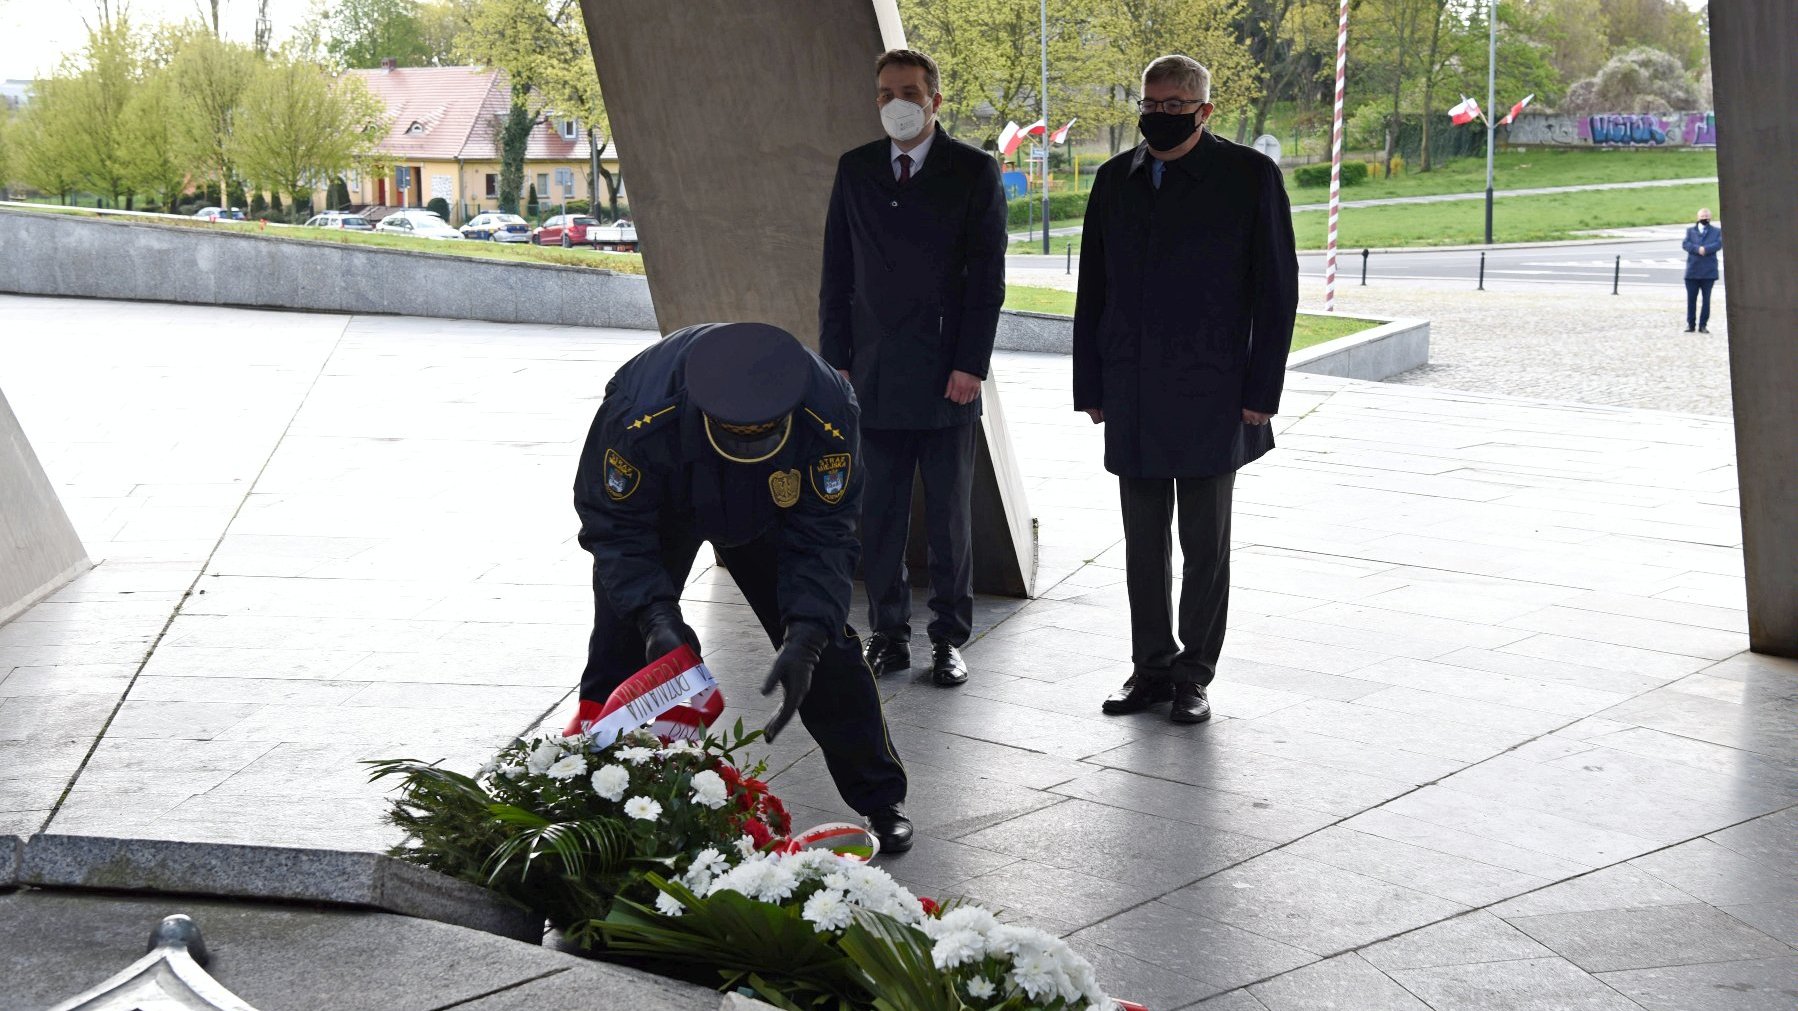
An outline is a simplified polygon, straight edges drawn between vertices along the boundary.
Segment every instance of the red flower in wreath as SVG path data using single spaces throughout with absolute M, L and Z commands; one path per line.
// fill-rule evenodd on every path
M 933 917 L 939 916 L 941 910 L 939 904 L 929 897 L 919 896 L 918 901 L 922 910 L 926 916 Z

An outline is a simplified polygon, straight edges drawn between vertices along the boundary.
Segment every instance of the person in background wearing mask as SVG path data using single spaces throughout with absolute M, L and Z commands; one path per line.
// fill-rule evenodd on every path
M 861 467 L 866 479 L 861 520 L 864 577 L 870 609 L 866 660 L 877 675 L 910 668 L 911 598 L 905 558 L 915 473 L 921 473 L 929 549 L 931 678 L 937 685 L 960 685 L 969 675 L 959 649 L 970 636 L 973 615 L 971 497 L 982 381 L 986 377 L 1003 299 L 1007 212 L 996 159 L 950 136 L 934 119 L 941 102 L 938 68 L 930 56 L 911 50 L 890 50 L 876 60 L 876 102 L 886 137 L 846 152 L 839 160 L 826 220 L 820 300 L 820 355 L 852 382 L 861 410 Z
M 1687 295 L 1685 332 L 1709 333 L 1708 326 L 1712 288 L 1719 275 L 1718 252 L 1723 248 L 1720 227 L 1712 226 L 1709 208 L 1700 208 L 1697 213 L 1695 225 L 1688 228 L 1682 245 L 1688 256 L 1684 277 Z M 1702 293 L 1702 309 L 1696 305 Z
M 1217 137 L 1204 127 L 1213 110 L 1207 69 L 1184 54 L 1156 58 L 1144 71 L 1139 126 L 1146 142 L 1109 160 L 1096 173 L 1084 222 L 1073 339 L 1073 407 L 1105 427 L 1104 467 L 1119 478 L 1134 669 L 1122 688 L 1102 703 L 1106 714 L 1132 713 L 1169 701 L 1174 722 L 1198 724 L 1211 716 L 1206 687 L 1215 676 L 1225 632 L 1229 586 L 1230 522 L 1235 471 L 1273 448 L 1270 420 L 1278 410 L 1297 307 L 1298 274 L 1289 204 L 1278 165 L 1260 153 Z M 1185 566 L 1175 639 L 1170 528 L 1176 517 Z

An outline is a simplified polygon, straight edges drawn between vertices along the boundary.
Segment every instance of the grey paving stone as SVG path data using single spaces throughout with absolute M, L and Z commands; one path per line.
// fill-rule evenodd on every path
M 1270 1011 L 1338 1011 L 1352 1008 L 1358 1011 L 1428 1011 L 1427 1006 L 1357 954 L 1348 953 L 1293 970 L 1267 982 L 1250 986 L 1249 991 Z
M 980 778 L 978 774 L 921 763 L 908 768 L 907 812 L 917 828 L 942 839 L 958 839 L 977 830 L 1056 804 L 1056 796 L 1000 780 Z M 779 781 L 782 799 L 790 796 L 796 801 L 828 809 L 842 805 L 836 786 L 820 768 L 821 763 L 812 763 Z M 892 732 L 903 739 L 903 728 Z
M 998 780 L 1037 790 L 1047 789 L 1090 772 L 1091 767 L 1069 759 L 921 727 L 909 727 L 893 741 L 907 767 L 917 765 L 931 765 L 959 775 L 977 775 L 983 778 Z
M 1254 722 L 1259 726 L 1300 731 L 1341 738 L 1400 752 L 1414 752 L 1465 763 L 1485 760 L 1529 739 L 1530 734 L 1516 730 L 1505 731 L 1396 712 L 1370 705 L 1329 700 L 1315 700 L 1284 708 Z
M 1737 853 L 1779 870 L 1789 870 L 1798 864 L 1798 806 L 1776 812 L 1711 834 L 1706 838 Z
M 1553 952 L 1502 920 L 1484 911 L 1475 910 L 1448 920 L 1428 925 L 1400 936 L 1360 949 L 1359 954 L 1375 967 L 1385 971 L 1503 961 L 1551 956 Z
M 1286 842 L 1335 822 L 1337 816 L 1304 808 L 1271 795 L 1264 798 L 1201 788 L 1124 770 L 1105 768 L 1053 787 L 1054 793 L 1205 826 L 1210 826 L 1277 842 Z
M 1052 916 L 1078 927 L 1087 926 L 1157 897 L 1162 892 L 1154 886 L 1124 883 L 1030 861 L 1017 861 L 990 872 L 963 880 L 955 886 L 954 893 L 976 901 L 992 909 L 1016 910 L 1028 914 Z
M 1485 905 L 1551 883 L 1546 879 L 1468 858 L 1439 852 L 1335 825 L 1285 846 L 1285 852 L 1471 906 Z
M 1628 863 L 1603 868 L 1497 904 L 1490 911 L 1501 917 L 1509 917 L 1635 908 L 1658 905 L 1683 905 L 1695 901 L 1695 897 Z
M 1781 901 L 1798 903 L 1798 873 L 1789 868 L 1781 870 L 1745 856 L 1708 839 L 1700 839 L 1634 859 L 1630 864 L 1705 902 L 1720 906 L 1763 901 Z
M 1721 907 L 1724 912 L 1772 937 L 1794 947 L 1798 947 L 1798 906 L 1780 902 L 1762 902 L 1727 906 Z
M 1501 1008 L 1507 1011 L 1639 1011 L 1638 1005 L 1562 958 L 1536 959 L 1393 971 L 1390 976 L 1437 1011 L 1487 1011 Z
M 1734 919 L 1715 908 L 1701 903 L 1508 918 L 1508 922 L 1587 971 L 1596 972 L 1758 958 L 1789 953 L 1789 947 Z
M 1798 1004 L 1798 957 L 1789 955 L 1773 958 L 1603 973 L 1599 978 L 1649 1011 L 1787 1011 Z
M 962 843 L 1053 866 L 1082 872 L 1118 882 L 1170 889 L 1273 847 L 1270 841 L 1077 800 L 1068 801 L 1010 820 L 961 838 Z
M 1464 910 L 1465 905 L 1279 851 L 1262 855 L 1165 896 L 1166 902 L 1321 955 L 1330 955 L 1398 934 Z
M 1537 852 L 1583 863 L 1587 869 L 1608 865 L 1657 848 L 1655 841 L 1589 824 L 1579 808 L 1564 809 L 1566 816 L 1523 806 L 1498 798 L 1479 796 L 1458 790 L 1453 778 L 1442 785 L 1426 787 L 1391 801 L 1383 810 Z M 1517 762 L 1518 767 L 1533 767 L 1531 763 Z
M 717 993 L 709 988 L 598 962 L 584 962 L 506 989 L 498 993 L 455 1005 L 458 1011 L 542 1011 L 546 1008 L 571 1008 L 588 1006 L 601 999 L 608 1003 L 629 1001 L 629 1007 L 652 1011 L 710 1011 L 721 1006 Z M 770 1005 L 731 994 L 724 998 L 737 997 L 739 1004 L 723 1003 L 723 1011 L 765 1011 Z
M 1237 989 L 1211 997 L 1191 1007 L 1205 1011 L 1268 1011 L 1267 1007 L 1253 996 L 1248 989 Z
M 1069 938 L 1070 946 L 1091 963 L 1107 993 L 1115 998 L 1127 999 L 1154 1009 L 1172 1009 L 1190 1005 L 1196 1000 L 1218 994 L 1223 988 L 1216 984 L 1104 945 L 1077 934 Z
M 1317 960 L 1315 954 L 1159 901 L 1128 911 L 1069 937 L 1070 943 L 1092 942 L 1212 984 L 1220 990 L 1243 986 Z
M 933 836 L 926 830 L 917 834 L 912 850 L 902 854 L 886 854 L 877 858 L 878 865 L 894 875 L 923 890 L 919 893 L 934 896 L 944 893 L 954 894 L 956 889 L 970 879 L 1017 862 L 1017 857 Z M 794 814 L 795 828 L 827 820 L 846 820 L 827 817 L 804 821 Z M 790 811 L 807 809 L 790 807 Z
M 1351 815 L 1411 790 L 1411 786 L 1399 780 L 1347 771 L 1316 763 L 1232 747 L 1222 747 L 1207 734 L 1189 740 L 1156 735 L 1092 756 L 1090 762 L 1117 769 L 1152 769 L 1157 776 L 1216 791 L 1243 794 L 1261 799 L 1280 798 L 1307 808 L 1341 816 Z M 1308 752 L 1323 757 L 1327 744 L 1316 745 Z M 1263 737 L 1272 748 L 1274 738 Z

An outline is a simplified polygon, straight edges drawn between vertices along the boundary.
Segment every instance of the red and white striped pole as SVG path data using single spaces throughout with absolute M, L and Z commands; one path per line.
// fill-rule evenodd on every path
M 1340 5 L 1333 124 L 1326 269 L 1325 276 L 1325 311 L 1334 312 L 1340 197 L 1340 182 L 1344 133 L 1344 97 L 1349 0 L 1341 0 Z

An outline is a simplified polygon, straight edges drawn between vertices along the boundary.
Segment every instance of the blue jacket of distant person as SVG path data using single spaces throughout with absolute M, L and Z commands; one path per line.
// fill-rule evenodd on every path
M 1691 280 L 1715 280 L 1719 278 L 1719 268 L 1717 256 L 1723 245 L 1720 227 L 1713 223 L 1705 225 L 1694 225 L 1687 228 L 1683 246 L 1688 255 L 1684 278 Z

